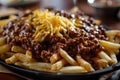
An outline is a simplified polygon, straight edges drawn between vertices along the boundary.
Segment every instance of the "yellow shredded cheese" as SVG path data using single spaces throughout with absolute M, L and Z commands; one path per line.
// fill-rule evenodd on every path
M 70 20 L 64 17 L 59 15 L 60 14 L 56 14 L 47 10 L 43 11 L 42 11 L 37 10 L 33 12 L 33 20 L 32 24 L 33 24 L 36 30 L 34 34 L 34 38 L 35 36 L 34 40 L 37 41 L 41 42 L 45 39 L 47 35 L 51 35 L 51 36 L 55 34 L 60 37 L 62 37 L 64 36 L 60 33 L 61 31 L 66 32 L 71 29 L 71 30 L 75 30 L 75 27 L 73 21 Z

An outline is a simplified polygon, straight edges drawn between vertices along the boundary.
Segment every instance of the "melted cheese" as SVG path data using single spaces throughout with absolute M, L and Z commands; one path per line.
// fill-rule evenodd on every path
M 39 11 L 37 10 L 33 12 L 33 20 L 32 24 L 33 24 L 36 30 L 33 36 L 35 37 L 34 40 L 37 41 L 41 42 L 45 39 L 47 35 L 51 35 L 51 36 L 55 34 L 59 36 L 59 37 L 63 37 L 63 34 L 62 36 L 61 32 L 68 33 L 69 30 L 75 30 L 74 22 L 69 19 L 66 18 L 61 16 L 58 14 L 52 13 L 54 12 L 49 12 L 48 10 L 44 11 Z

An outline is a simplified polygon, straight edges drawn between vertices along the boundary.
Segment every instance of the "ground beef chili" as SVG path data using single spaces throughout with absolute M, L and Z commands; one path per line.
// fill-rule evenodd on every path
M 30 23 L 32 23 L 32 19 L 28 20 L 26 17 L 28 16 L 28 14 L 21 17 L 10 22 L 4 27 L 4 32 L 3 30 L 2 34 L 6 39 L 8 44 L 12 45 L 10 46 L 15 45 L 22 46 L 24 49 L 32 51 L 33 54 L 32 54 L 34 58 L 35 58 L 39 61 L 50 62 L 50 58 L 53 54 L 58 53 L 59 55 L 59 53 L 58 49 L 61 48 L 65 50 L 68 54 L 74 58 L 76 54 L 81 54 L 81 55 L 83 58 L 91 63 L 91 58 L 96 56 L 95 54 L 102 50 L 103 49 L 101 45 L 99 44 L 98 40 L 99 39 L 102 39 L 107 40 L 107 37 L 106 37 L 104 28 L 95 24 L 93 19 L 89 17 L 87 17 L 82 13 L 78 12 L 75 14 L 71 14 L 64 11 L 55 11 L 56 15 L 58 13 L 62 16 L 66 17 L 70 19 L 74 18 L 83 20 L 82 21 L 82 25 L 80 28 L 80 33 L 72 31 L 69 31 L 69 37 L 64 36 L 64 38 L 61 38 L 54 34 L 53 36 L 48 35 L 43 42 L 40 42 L 34 41 L 34 37 L 33 35 L 35 31 L 35 29 L 33 25 Z M 32 14 L 31 12 L 30 14 Z M 61 33 L 63 33 L 62 31 Z M 97 37 L 98 39 L 96 39 Z

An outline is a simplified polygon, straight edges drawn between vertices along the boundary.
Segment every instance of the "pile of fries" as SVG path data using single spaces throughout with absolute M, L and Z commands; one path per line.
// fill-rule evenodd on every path
M 60 55 L 54 54 L 50 57 L 50 63 L 40 62 L 33 58 L 32 53 L 31 51 L 23 49 L 21 46 L 14 46 L 10 47 L 9 44 L 6 44 L 6 41 L 4 37 L 0 37 L 0 58 L 4 60 L 8 64 L 12 64 L 23 67 L 28 69 L 44 71 L 56 72 L 73 73 L 81 73 L 95 71 L 94 67 L 93 69 L 93 64 L 91 64 L 87 61 L 82 58 L 80 54 L 77 54 L 75 58 L 75 59 L 70 56 L 66 51 L 61 48 L 59 50 Z M 93 60 L 97 65 L 100 68 L 98 69 L 103 69 L 117 63 L 118 61 L 116 56 L 120 53 L 119 51 L 120 49 L 120 30 L 110 30 L 105 32 L 109 40 L 107 41 L 98 39 L 99 43 L 101 44 L 104 49 L 104 51 L 100 51 L 97 55 L 97 57 L 93 58 Z M 61 58 L 59 61 L 58 58 L 61 57 Z
M 58 57 L 56 54 L 51 57 L 50 59 L 52 63 L 37 62 L 36 60 L 32 58 L 32 54 L 31 51 L 27 50 L 27 51 L 22 48 L 19 46 L 14 46 L 10 49 L 9 45 L 7 44 L 5 44 L 5 39 L 1 37 L 0 40 L 0 55 L 1 59 L 4 59 L 7 64 L 13 64 L 23 67 L 30 69 L 36 70 L 51 71 L 59 71 L 67 73 L 81 73 L 85 72 L 94 71 L 94 69 L 91 64 L 86 61 L 79 55 L 76 56 L 76 60 L 75 60 L 70 56 L 69 55 L 65 50 L 61 49 L 60 50 L 60 54 L 62 57 L 62 59 L 56 62 L 56 61 Z M 97 57 L 93 60 L 99 65 L 99 69 L 102 69 L 108 67 L 112 64 L 116 64 L 118 62 L 117 59 L 116 55 L 119 53 L 120 45 L 120 44 L 115 43 L 108 41 L 99 40 L 101 44 L 105 49 L 107 51 L 102 51 L 97 55 L 100 57 Z M 69 66 L 65 66 L 66 64 L 70 64 Z M 112 32 L 110 31 L 105 31 L 108 32 Z M 11 51 L 11 52 L 8 51 L 12 50 Z

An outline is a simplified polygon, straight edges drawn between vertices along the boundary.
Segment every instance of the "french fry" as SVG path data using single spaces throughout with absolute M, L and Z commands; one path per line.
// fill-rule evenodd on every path
M 17 61 L 24 62 L 28 62 L 28 60 L 25 54 L 21 53 L 17 53 L 13 56 L 17 56 L 15 57 L 19 60 Z
M 4 45 L 5 43 L 5 38 L 1 37 L 0 38 L 0 46 Z
M 13 56 L 12 56 L 9 58 L 5 59 L 5 62 L 8 64 L 13 64 L 18 61 L 18 60 L 14 54 Z
M 32 52 L 28 50 L 26 52 L 26 57 L 28 62 L 35 62 L 35 60 L 32 56 Z
M 61 57 L 57 54 L 53 54 L 50 58 L 50 59 L 51 64 L 53 64 L 59 60 L 60 58 Z
M 104 59 L 96 58 L 93 59 L 96 64 L 97 64 L 99 69 L 103 69 L 104 68 L 109 67 L 108 61 Z
M 114 51 L 117 55 L 118 52 L 119 54 L 120 44 L 115 43 L 107 41 L 101 40 L 99 40 L 100 43 L 105 49 Z
M 120 48 L 120 44 L 115 43 L 107 41 L 101 40 L 98 41 L 101 43 L 106 49 L 106 47 L 111 48 L 115 48 L 119 49 Z
M 9 19 L 4 19 L 6 20 L 0 20 L 0 27 L 6 25 L 9 21 Z
M 68 73 L 82 73 L 87 72 L 83 67 L 79 66 L 66 66 L 68 67 L 64 67 L 60 69 L 61 72 Z
M 37 62 L 37 63 L 32 63 L 31 64 L 29 63 L 28 65 L 29 65 L 29 67 L 30 69 L 39 70 L 40 69 L 41 70 L 41 69 L 47 69 L 47 70 L 50 70 L 51 69 L 51 64 L 48 63 L 40 63 L 40 62 Z M 40 69 L 40 68 L 42 68 Z M 24 65 L 25 65 L 25 64 Z
M 5 53 L 0 55 L 0 58 L 4 60 L 7 58 L 8 58 L 14 55 L 14 53 L 12 52 L 5 52 Z
M 35 59 L 29 60 L 28 59 L 28 58 L 25 54 L 21 53 L 15 53 L 14 55 L 9 58 L 6 59 L 6 63 L 11 64 L 15 63 L 16 62 L 33 62 L 34 60 Z
M 28 50 L 26 52 L 26 57 L 30 59 L 32 58 L 32 52 Z
M 75 66 L 78 65 L 77 63 L 72 57 L 67 54 L 67 52 L 60 48 L 60 55 L 70 64 Z
M 51 69 L 51 64 L 50 63 L 36 62 L 32 63 L 28 63 L 24 62 L 25 63 L 21 62 L 16 62 L 15 65 L 23 67 L 29 69 L 41 71 L 50 71 Z
M 35 63 L 24 63 L 21 65 L 25 65 L 23 66 L 30 68 L 28 69 L 39 70 L 48 70 L 46 71 L 50 70 L 49 71 L 51 70 L 51 64 L 49 63 L 37 62 L 33 62 Z
M 3 31 L 3 28 L 0 26 L 0 33 L 4 32 Z
M 0 54 L 2 54 L 9 51 L 10 49 L 8 44 L 6 44 L 1 46 L 0 47 Z
M 11 57 L 7 59 L 6 58 L 6 63 L 11 64 L 12 64 L 18 61 L 19 62 L 28 62 L 28 61 L 25 54 L 21 53 L 17 53 L 15 54 Z
M 79 55 L 78 56 L 77 54 L 76 59 L 80 66 L 84 67 L 87 71 L 94 71 L 94 69 L 90 63 L 85 60 Z
M 76 7 L 73 7 L 70 11 L 71 13 L 75 13 L 80 10 L 79 9 L 79 8 L 75 6 Z
M 12 46 L 11 51 L 18 53 L 26 53 L 26 50 L 19 46 Z
M 51 66 L 51 70 L 56 71 L 60 70 L 63 66 L 67 63 L 66 60 L 62 59 L 61 60 L 55 63 Z
M 114 39 L 118 32 L 119 34 L 120 30 L 109 30 L 107 31 L 106 32 L 107 37 L 108 35 L 109 41 L 114 42 L 116 41 Z
M 94 22 L 98 25 L 102 24 L 101 23 L 101 20 L 94 20 Z
M 114 54 L 111 50 L 109 53 L 112 60 L 113 60 L 113 64 L 115 64 L 119 61 L 117 61 L 117 58 L 115 54 L 115 52 Z
M 103 51 L 102 51 L 98 53 L 98 56 L 102 59 L 104 59 L 110 63 L 113 63 L 113 60 Z
M 116 35 L 114 39 L 115 41 L 113 42 L 118 43 L 120 44 L 120 30 Z

